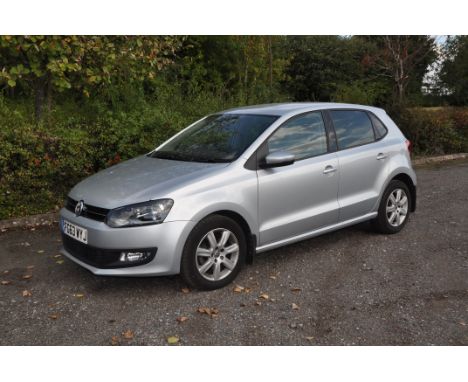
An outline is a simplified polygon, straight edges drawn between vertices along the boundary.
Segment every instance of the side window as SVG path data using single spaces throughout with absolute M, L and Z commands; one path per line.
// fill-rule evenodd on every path
M 371 119 L 375 130 L 376 138 L 376 139 L 380 139 L 384 137 L 387 133 L 388 130 L 387 129 L 379 119 L 374 115 L 370 113 L 369 114 Z
M 311 112 L 289 120 L 275 131 L 268 141 L 269 154 L 276 151 L 286 151 L 296 156 L 296 160 L 304 159 L 310 157 L 326 153 L 327 151 L 327 140 L 324 122 L 320 112 Z
M 344 149 L 369 143 L 375 140 L 372 124 L 366 112 L 355 110 L 332 110 L 330 112 L 333 122 L 338 142 L 339 149 Z

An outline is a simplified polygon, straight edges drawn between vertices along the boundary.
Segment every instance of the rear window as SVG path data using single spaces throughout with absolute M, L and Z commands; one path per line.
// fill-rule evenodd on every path
M 355 110 L 335 110 L 330 112 L 333 122 L 338 142 L 339 149 L 344 149 L 361 145 L 373 142 L 375 139 L 374 133 L 371 121 L 366 112 Z

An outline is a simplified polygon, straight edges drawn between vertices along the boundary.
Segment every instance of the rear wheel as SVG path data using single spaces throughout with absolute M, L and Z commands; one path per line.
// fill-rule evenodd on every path
M 181 263 L 181 275 L 185 282 L 194 288 L 201 289 L 215 289 L 223 287 L 233 281 L 239 272 L 245 260 L 247 249 L 245 235 L 241 227 L 233 220 L 224 216 L 218 215 L 212 215 L 201 221 L 196 225 L 190 234 L 185 245 Z
M 411 195 L 407 186 L 405 183 L 399 180 L 392 180 L 386 188 L 379 206 L 378 215 L 372 222 L 374 229 L 380 233 L 392 234 L 399 232 L 406 224 L 410 215 L 411 205 Z

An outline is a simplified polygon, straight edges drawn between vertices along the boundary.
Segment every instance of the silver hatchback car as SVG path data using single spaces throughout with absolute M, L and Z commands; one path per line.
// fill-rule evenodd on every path
M 97 275 L 128 276 L 148 276 L 180 274 L 190 286 L 202 289 L 215 289 L 226 285 L 234 279 L 245 262 L 250 262 L 254 254 L 289 244 L 367 220 L 380 232 L 390 234 L 398 232 L 403 228 L 416 205 L 416 177 L 411 165 L 410 144 L 384 110 L 367 106 L 327 103 L 287 103 L 238 108 L 210 115 L 192 124 L 151 152 L 106 169 L 82 181 L 71 190 L 61 214 L 60 225 L 63 241 L 63 254 Z

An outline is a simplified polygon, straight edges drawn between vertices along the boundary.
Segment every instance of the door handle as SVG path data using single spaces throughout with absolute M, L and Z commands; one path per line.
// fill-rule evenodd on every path
M 323 171 L 323 174 L 327 174 L 332 173 L 338 170 L 334 167 L 330 165 L 328 165 L 328 167 L 327 165 Z
M 382 160 L 386 158 L 388 156 L 383 153 L 379 153 L 376 158 L 378 160 Z

